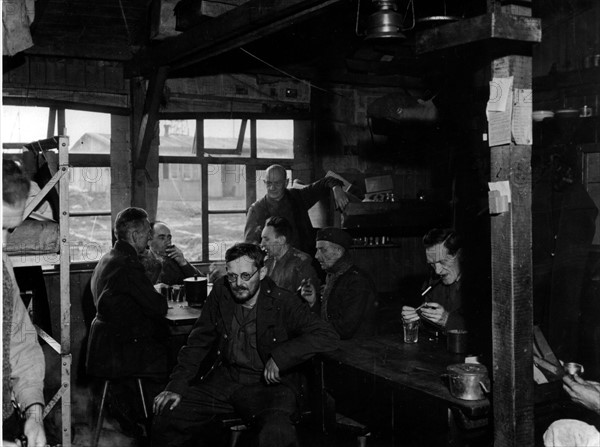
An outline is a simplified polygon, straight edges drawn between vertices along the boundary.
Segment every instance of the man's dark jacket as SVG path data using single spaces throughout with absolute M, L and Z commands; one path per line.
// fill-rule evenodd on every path
M 326 318 L 335 329 L 343 340 L 355 337 L 372 335 L 376 333 L 376 321 L 377 297 L 376 286 L 368 274 L 356 265 L 352 264 L 348 266 L 351 262 L 347 254 L 333 266 L 332 271 L 344 265 L 345 271 L 339 276 L 333 279 L 334 283 L 326 286 L 331 288 L 327 302 L 327 313 Z M 318 301 L 312 309 L 315 314 L 322 314 L 322 302 Z M 331 281 L 331 271 L 328 271 L 327 282 Z
M 332 177 L 325 177 L 305 187 L 286 189 L 283 198 L 279 201 L 269 199 L 266 195 L 252 204 L 248 210 L 244 234 L 245 242 L 260 243 L 262 230 L 268 218 L 274 216 L 287 217 L 293 229 L 293 234 L 290 241 L 290 245 L 313 256 L 315 252 L 315 237 L 316 233 L 312 225 L 308 212 L 320 199 L 327 198 L 332 187 L 344 185 L 340 180 Z M 282 215 L 279 211 L 280 206 L 286 201 L 291 204 L 293 219 Z
M 130 377 L 146 372 L 149 365 L 155 366 L 163 360 L 166 372 L 167 347 L 166 342 L 168 333 L 166 323 L 167 303 L 164 297 L 156 292 L 143 267 L 133 246 L 123 241 L 117 241 L 109 253 L 103 256 L 95 268 L 91 282 L 91 288 L 97 312 L 90 329 L 86 366 L 89 374 L 100 377 Z
M 335 350 L 338 346 L 339 337 L 330 325 L 311 313 L 305 304 L 289 291 L 279 288 L 270 278 L 266 277 L 261 281 L 260 292 L 257 300 L 256 335 L 258 352 L 264 364 L 272 357 L 280 371 L 282 382 L 298 393 L 300 376 L 296 372 L 296 368 L 317 353 Z M 184 395 L 191 382 L 200 374 L 204 379 L 221 362 L 225 344 L 231 336 L 231 324 L 236 304 L 225 278 L 221 278 L 215 283 L 202 311 L 190 334 L 186 345 L 179 352 L 177 365 L 174 369 L 166 389 L 179 394 Z

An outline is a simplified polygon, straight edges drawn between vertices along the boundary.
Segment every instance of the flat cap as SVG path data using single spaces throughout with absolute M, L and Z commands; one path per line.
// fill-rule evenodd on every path
M 346 251 L 350 248 L 352 241 L 352 237 L 346 232 L 338 228 L 334 227 L 327 227 L 318 230 L 316 240 L 328 241 L 336 244 L 342 246 Z

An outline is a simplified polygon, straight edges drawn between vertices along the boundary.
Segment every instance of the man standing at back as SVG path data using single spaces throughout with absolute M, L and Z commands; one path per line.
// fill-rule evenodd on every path
M 329 190 L 333 190 L 336 207 L 343 210 L 348 203 L 348 197 L 341 187 L 343 183 L 338 179 L 331 177 L 325 177 L 301 189 L 288 189 L 289 180 L 285 168 L 279 165 L 271 165 L 266 171 L 265 184 L 267 188 L 267 194 L 249 207 L 244 234 L 245 242 L 261 243 L 261 234 L 267 219 L 272 216 L 278 216 L 286 218 L 292 225 L 293 231 L 289 242 L 294 247 L 312 256 L 315 252 L 314 241 L 315 233 L 307 211 L 322 198 L 328 197 Z

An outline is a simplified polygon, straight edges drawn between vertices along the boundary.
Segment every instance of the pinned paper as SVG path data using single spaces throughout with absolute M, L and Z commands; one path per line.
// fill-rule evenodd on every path
M 490 191 L 499 191 L 501 195 L 506 196 L 508 199 L 508 203 L 511 203 L 511 194 L 510 185 L 509 181 L 501 181 L 497 182 L 488 182 L 488 185 L 490 189 Z
M 490 83 L 490 93 L 486 109 L 487 112 L 503 112 L 507 111 L 507 106 L 511 106 L 510 95 L 512 94 L 513 78 L 512 76 L 505 78 L 494 78 Z
M 492 182 L 488 183 L 490 190 L 488 194 L 489 214 L 500 214 L 508 211 L 511 200 L 511 196 L 510 185 L 508 181 L 501 181 L 499 182 Z
M 490 147 L 495 146 L 509 144 L 511 143 L 512 129 L 511 123 L 513 106 L 513 76 L 506 78 L 494 78 L 490 83 L 490 96 L 486 108 L 486 113 L 488 120 L 488 130 L 489 136 L 488 143 Z
M 533 145 L 532 126 L 532 89 L 515 89 L 514 94 L 512 124 L 512 137 L 515 143 L 519 145 Z

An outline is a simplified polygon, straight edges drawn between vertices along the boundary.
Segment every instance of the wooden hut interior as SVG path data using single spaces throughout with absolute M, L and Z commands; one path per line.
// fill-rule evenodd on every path
M 243 239 L 248 207 L 266 194 L 266 169 L 275 163 L 285 168 L 290 187 L 301 189 L 326 176 L 341 177 L 349 203 L 340 211 L 332 195 L 321 199 L 308 211 L 313 228 L 339 227 L 351 235 L 350 253 L 355 264 L 370 275 L 377 302 L 376 331 L 380 341 L 355 341 L 365 355 L 339 351 L 312 362 L 310 414 L 296 425 L 301 446 L 343 446 L 358 442 L 372 446 L 544 446 L 544 432 L 555 419 L 578 419 L 600 428 L 600 417 L 574 404 L 562 387 L 562 362 L 584 365 L 583 379 L 600 381 L 600 2 L 589 0 L 68 0 L 15 0 L 3 2 L 2 160 L 16 159 L 41 192 L 26 208 L 27 219 L 3 243 L 3 253 L 10 255 L 21 294 L 30 311 L 46 359 L 44 428 L 50 446 L 143 446 L 152 441 L 149 428 L 138 437 L 127 433 L 107 408 L 104 420 L 98 418 L 103 385 L 85 370 L 88 336 L 96 311 L 90 284 L 95 267 L 116 241 L 112 230 L 118 212 L 131 206 L 145 209 L 150 220 L 169 223 L 173 241 L 202 276 L 224 267 L 226 250 Z M 401 356 L 413 355 L 402 339 L 402 306 L 419 306 L 423 283 L 432 278 L 422 238 L 430 228 L 454 228 L 464 239 L 464 274 L 480 292 L 469 305 L 475 320 L 477 348 L 467 353 L 487 367 L 491 386 L 479 400 L 459 400 L 449 392 L 447 364 L 462 364 L 466 357 L 446 352 L 446 337 L 418 341 L 442 352 L 437 371 Z M 169 319 L 170 367 L 174 366 L 200 309 Z M 235 431 L 237 445 L 253 445 L 252 427 L 241 421 L 226 426 L 227 443 Z M 170 300 L 171 314 L 187 310 Z

